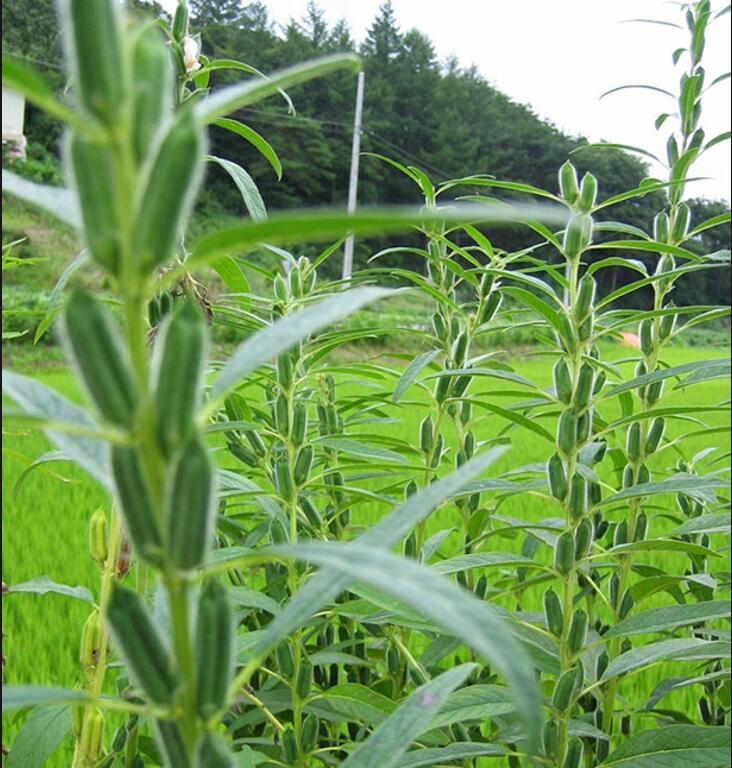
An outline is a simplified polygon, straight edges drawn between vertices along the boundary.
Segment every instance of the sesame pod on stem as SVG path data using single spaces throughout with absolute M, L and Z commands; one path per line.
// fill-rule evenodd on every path
M 636 523 L 634 539 L 636 541 L 641 541 L 645 540 L 648 528 L 648 518 L 645 512 L 641 512 L 636 519 Z
M 592 275 L 587 274 L 582 277 L 579 283 L 574 310 L 575 316 L 581 319 L 585 317 L 592 306 L 595 297 L 596 289 L 596 284 Z
M 633 422 L 630 426 L 628 430 L 626 442 L 626 453 L 630 462 L 636 462 L 640 459 L 641 453 L 641 427 L 639 422 Z
M 574 539 L 571 531 L 564 531 L 557 539 L 554 548 L 554 568 L 560 575 L 565 576 L 570 573 L 574 564 Z
M 420 425 L 420 448 L 424 454 L 428 454 L 433 449 L 434 443 L 433 424 L 430 416 L 428 414 Z
M 563 242 L 563 248 L 566 258 L 572 261 L 579 258 L 581 254 L 591 242 L 592 238 L 592 217 L 588 214 L 578 214 L 573 217 L 566 226 Z
M 75 187 L 79 202 L 85 243 L 93 260 L 111 274 L 118 275 L 121 268 L 122 247 L 118 214 L 120 206 L 118 199 L 119 191 L 112 153 L 107 145 L 74 131 L 66 144 Z
M 237 458 L 247 465 L 247 466 L 254 467 L 259 463 L 259 459 L 256 454 L 243 446 L 233 442 L 229 442 L 227 445 L 228 450 Z
M 80 738 L 79 747 L 81 752 L 84 757 L 87 764 L 94 765 L 99 758 L 101 753 L 105 721 L 104 716 L 100 709 L 91 706 L 86 712 Z
M 241 765 L 236 758 L 227 741 L 220 734 L 208 731 L 204 735 L 198 752 L 200 768 L 236 768 Z
M 577 206 L 581 211 L 586 212 L 590 211 L 594 206 L 596 202 L 597 192 L 597 179 L 589 172 L 583 176 L 580 188 L 578 202 Z
M 578 200 L 579 194 L 578 182 L 576 170 L 570 161 L 566 161 L 560 168 L 559 173 L 559 187 L 562 198 L 572 206 Z
M 180 110 L 158 148 L 152 164 L 145 188 L 138 204 L 133 229 L 133 252 L 144 272 L 149 272 L 168 261 L 178 248 L 180 237 L 197 189 L 201 174 L 205 142 L 202 129 L 192 109 L 184 107 Z
M 107 611 L 107 619 L 115 646 L 124 659 L 127 668 L 136 686 L 142 690 L 150 700 L 158 704 L 166 704 L 171 701 L 176 685 L 169 658 L 163 642 L 141 598 L 133 591 L 113 583 Z
M 626 521 L 621 521 L 615 528 L 613 540 L 613 546 L 617 547 L 629 543 L 629 538 L 628 525 Z
M 479 294 L 482 299 L 488 297 L 492 290 L 495 282 L 495 276 L 492 274 L 485 271 L 481 278 L 479 286 Z
M 289 406 L 287 398 L 281 394 L 275 399 L 274 410 L 274 419 L 275 425 L 281 436 L 288 436 L 290 431 L 289 416 Z
M 579 410 L 585 409 L 590 403 L 592 396 L 594 380 L 594 370 L 590 363 L 584 362 L 581 367 L 577 379 L 577 384 L 574 395 L 574 401 L 575 407 Z
M 447 398 L 452 382 L 450 376 L 441 376 L 437 381 L 435 389 L 435 399 L 438 404 L 442 404 Z
M 493 292 L 484 302 L 479 318 L 479 323 L 482 325 L 491 321 L 498 311 L 502 303 L 502 295 L 497 292 Z
M 281 497 L 285 500 L 291 500 L 294 495 L 294 489 L 290 469 L 290 464 L 286 456 L 278 459 L 275 465 L 276 486 Z
M 661 243 L 668 243 L 670 234 L 670 224 L 668 214 L 665 212 L 660 212 L 654 217 L 653 228 L 654 241 Z
M 274 297 L 280 301 L 286 301 L 288 297 L 288 286 L 282 274 L 278 273 L 273 280 L 273 291 Z
M 201 403 L 204 371 L 207 358 L 207 334 L 205 324 L 200 311 L 193 301 L 187 300 L 182 302 L 164 323 L 156 343 L 153 361 L 153 382 L 156 425 L 159 443 L 165 456 L 169 457 L 189 439 L 195 429 L 195 418 Z
M 275 656 L 278 670 L 282 676 L 288 679 L 294 674 L 294 660 L 291 648 L 288 642 L 283 642 L 275 651 Z
M 599 394 L 602 390 L 607 380 L 607 375 L 605 371 L 600 371 L 596 377 L 593 387 L 593 395 Z
M 295 684 L 295 688 L 297 695 L 301 701 L 305 701 L 309 697 L 312 685 L 312 665 L 307 658 L 303 658 L 298 669 L 297 676 Z
M 673 243 L 678 243 L 683 242 L 686 238 L 689 228 L 691 213 L 689 206 L 685 204 L 681 204 L 676 210 L 674 220 L 671 229 L 671 238 Z
M 579 562 L 587 556 L 591 548 L 593 540 L 593 525 L 589 518 L 583 518 L 578 524 L 574 534 L 575 548 L 575 561 Z
M 92 515 L 89 525 L 89 550 L 91 558 L 95 561 L 100 568 L 104 568 L 108 555 L 108 543 L 107 520 L 105 512 L 102 508 L 98 508 Z
M 551 757 L 555 756 L 558 744 L 559 735 L 557 722 L 552 717 L 545 722 L 543 729 L 542 739 L 545 757 Z
M 233 617 L 226 590 L 216 578 L 209 578 L 200 592 L 195 638 L 197 707 L 203 718 L 207 719 L 225 705 L 233 666 L 233 636 L 234 630 Z
M 278 382 L 283 390 L 287 390 L 293 382 L 293 372 L 292 359 L 288 351 L 277 356 L 277 374 Z
M 588 485 L 588 497 L 589 503 L 591 507 L 595 506 L 601 502 L 602 498 L 602 486 L 597 482 L 589 482 Z
M 105 307 L 89 293 L 81 290 L 75 290 L 67 302 L 63 318 L 63 329 L 64 341 L 88 393 L 103 418 L 119 427 L 129 427 L 133 422 L 139 399 L 139 394 L 127 355 L 117 328 Z
M 665 419 L 661 417 L 657 417 L 652 421 L 648 431 L 645 446 L 645 450 L 646 454 L 652 454 L 657 450 L 663 437 L 665 430 Z
M 299 760 L 298 747 L 295 733 L 289 725 L 282 734 L 281 737 L 282 751 L 286 765 L 292 766 L 297 764 Z
M 169 720 L 162 720 L 154 719 L 153 724 L 156 744 L 162 757 L 164 768 L 193 768 L 189 758 L 181 730 L 177 722 Z
M 675 329 L 675 325 L 677 320 L 677 315 L 675 313 L 664 315 L 660 318 L 659 325 L 659 336 L 662 341 L 667 340 L 671 335 Z M 674 302 L 670 302 L 663 308 L 668 310 L 677 308 Z
M 452 359 L 455 367 L 460 368 L 465 361 L 469 342 L 469 335 L 464 330 L 457 338 L 452 349 Z
M 141 28 L 132 45 L 132 73 L 134 85 L 132 96 L 133 119 L 131 120 L 132 142 L 137 162 L 141 165 L 156 137 L 158 131 L 172 111 L 173 101 L 173 68 L 168 51 L 156 25 L 147 23 Z
M 557 444 L 561 453 L 568 455 L 573 451 L 577 443 L 577 419 L 573 409 L 567 409 L 561 414 L 558 425 L 557 438 Z
M 176 42 L 180 43 L 186 35 L 188 31 L 188 21 L 189 17 L 187 0 L 179 0 L 174 16 L 171 30 L 173 38 Z
M 98 663 L 102 646 L 102 619 L 98 610 L 94 609 L 87 619 L 83 627 L 80 648 L 80 664 L 89 681 L 93 676 Z
M 322 527 L 323 521 L 321 515 L 309 498 L 305 497 L 299 497 L 299 505 L 301 509 L 308 521 L 317 531 Z
M 307 406 L 303 403 L 297 402 L 294 407 L 293 412 L 292 441 L 295 446 L 300 446 L 304 442 L 307 430 L 308 419 Z
M 266 454 L 266 447 L 259 434 L 253 430 L 247 430 L 244 434 L 252 449 L 260 458 Z
M 583 610 L 579 609 L 574 611 L 571 620 L 567 640 L 568 649 L 573 653 L 579 652 L 583 647 L 586 640 L 588 624 L 588 614 Z
M 144 477 L 137 450 L 132 447 L 124 445 L 113 445 L 111 451 L 112 472 L 115 483 L 119 505 L 124 519 L 127 532 L 138 557 L 147 562 L 159 565 L 162 548 L 162 541 L 147 483 Z
M 304 719 L 301 734 L 301 741 L 304 754 L 308 754 L 316 748 L 318 740 L 318 735 L 320 723 L 317 715 L 311 713 Z
M 587 512 L 587 482 L 584 476 L 577 472 L 573 476 L 570 482 L 569 497 L 567 507 L 570 516 L 573 521 L 579 520 Z
M 438 340 L 443 341 L 447 338 L 447 330 L 443 316 L 440 312 L 437 312 L 432 315 L 432 323 L 433 329 Z
M 557 682 L 552 696 L 551 705 L 557 712 L 563 712 L 568 709 L 579 686 L 577 682 L 578 676 L 577 670 L 573 668 L 566 671 L 560 676 Z
M 629 590 L 626 590 L 622 597 L 620 604 L 618 608 L 618 618 L 621 620 L 627 617 L 632 609 L 634 602 L 631 594 Z
M 170 469 L 167 483 L 165 504 L 168 524 L 168 543 L 169 555 L 178 567 L 184 570 L 190 570 L 202 564 L 211 545 L 214 534 L 216 505 L 216 475 L 209 452 L 200 437 L 196 435 L 185 445 Z
M 561 637 L 563 630 L 563 611 L 560 600 L 556 593 L 551 589 L 545 592 L 543 601 L 544 607 L 544 614 L 549 631 L 557 637 Z
M 580 415 L 577 420 L 577 426 L 576 437 L 578 445 L 583 445 L 589 439 L 592 429 L 593 415 L 591 410 L 585 410 L 585 412 Z
M 92 115 L 109 126 L 115 123 L 126 101 L 127 82 L 122 47 L 122 33 L 119 6 L 114 0 L 65 0 L 62 4 L 62 24 L 67 31 L 68 57 L 72 63 L 76 89 L 82 106 Z
M 464 395 L 472 380 L 473 376 L 469 374 L 461 376 L 456 379 L 452 395 L 455 398 L 460 398 Z M 450 408 L 454 408 L 454 404 L 451 404 Z M 450 414 L 454 416 L 456 414 L 452 413 Z
M 572 401 L 573 387 L 570 372 L 566 361 L 563 359 L 558 360 L 553 369 L 553 379 L 556 396 L 563 403 L 568 404 Z
M 664 387 L 664 380 L 659 380 L 651 383 L 647 386 L 645 393 L 645 400 L 649 405 L 653 405 L 661 399 Z
M 640 322 L 639 333 L 641 348 L 642 353 L 647 356 L 650 355 L 653 349 L 653 321 L 646 319 Z
M 548 461 L 547 468 L 549 487 L 553 497 L 561 502 L 566 498 L 568 488 L 564 464 L 561 458 L 558 454 L 554 454 Z
M 579 768 L 583 764 L 584 750 L 583 743 L 579 737 L 574 736 L 570 740 L 568 744 L 566 753 L 562 764 L 562 768 Z
M 294 478 L 297 485 L 300 486 L 306 482 L 311 469 L 314 455 L 314 451 L 312 446 L 308 445 L 302 447 L 299 451 L 296 458 L 294 468 Z
M 289 271 L 288 280 L 291 293 L 294 297 L 298 297 L 302 296 L 302 292 L 303 286 L 301 273 L 299 269 L 294 268 Z
M 610 605 L 615 609 L 618 607 L 620 583 L 620 579 L 618 573 L 616 572 L 611 575 L 609 582 L 609 588 L 608 592 Z

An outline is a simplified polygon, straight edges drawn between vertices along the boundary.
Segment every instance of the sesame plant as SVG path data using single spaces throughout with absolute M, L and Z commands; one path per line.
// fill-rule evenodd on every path
M 715 359 L 672 366 L 663 354 L 688 328 L 728 314 L 728 308 L 673 306 L 672 289 L 688 273 L 728 265 L 729 253 L 699 254 L 690 245 L 704 229 L 729 223 L 729 215 L 694 223 L 683 199 L 695 159 L 726 136 L 706 139 L 700 126 L 705 74 L 701 65 L 706 30 L 714 14 L 705 0 L 683 7 L 691 43 L 673 57 L 686 65 L 676 112 L 658 117 L 659 130 L 678 121 L 668 143 L 668 176 L 603 200 L 601 181 L 562 165 L 558 193 L 481 175 L 435 184 L 420 170 L 381 158 L 416 182 L 423 208 L 268 214 L 254 181 L 238 164 L 206 154 L 208 128 L 230 130 L 259 149 L 279 175 L 283 168 L 267 140 L 228 115 L 261 100 L 338 69 L 358 69 L 357 58 L 340 54 L 265 76 L 245 63 L 205 58 L 181 1 L 172 22 L 132 27 L 113 0 L 63 0 L 60 17 L 66 38 L 72 100 L 59 101 L 34 72 L 4 58 L 3 81 L 66 123 L 67 189 L 43 187 L 3 173 L 4 190 L 40 205 L 80 229 L 86 248 L 73 268 L 101 270 L 110 288 L 109 300 L 75 289 L 58 306 L 59 333 L 88 403 L 79 407 L 36 380 L 6 370 L 2 387 L 15 406 L 6 419 L 44 430 L 60 457 L 74 461 L 110 493 L 110 505 L 89 515 L 89 553 L 100 569 L 100 588 L 82 632 L 78 687 L 5 685 L 3 711 L 32 710 L 16 742 L 36 740 L 53 712 L 67 713 L 75 766 L 350 766 L 502 765 L 676 767 L 686 760 L 701 768 L 730 764 L 729 581 L 723 558 L 729 543 L 728 455 L 697 447 L 722 428 L 713 421 L 728 404 L 687 404 L 682 395 L 698 384 L 730 375 L 728 361 Z M 416 346 L 403 369 L 381 359 L 352 361 L 340 353 L 350 343 L 395 329 L 350 327 L 342 322 L 361 306 L 395 300 L 394 279 L 423 294 L 434 307 L 421 328 L 397 329 Z M 322 279 L 320 268 L 350 232 L 383 235 L 412 229 L 421 235 L 425 273 L 379 268 L 378 257 L 346 284 Z M 185 231 L 206 162 L 223 166 L 239 190 L 249 217 L 191 242 Z M 544 389 L 481 346 L 481 336 L 519 324 L 533 328 L 540 353 L 553 361 L 553 384 Z M 614 205 L 655 191 L 667 196 L 652 233 L 605 218 Z M 496 247 L 486 229 L 504 223 L 524 226 L 541 241 L 513 254 Z M 640 276 L 607 296 L 598 296 L 593 274 L 620 265 Z M 223 323 L 241 340 L 229 356 L 210 353 L 209 321 Z M 618 361 L 605 342 L 637 327 L 640 354 Z M 510 445 L 523 431 L 545 449 L 542 462 L 528 464 Z M 209 73 L 226 68 L 251 76 L 242 82 L 210 91 Z M 647 309 L 617 310 L 613 303 L 633 292 L 653 297 Z M 205 266 L 215 269 L 228 291 L 214 300 L 205 288 Z M 542 500 L 542 519 L 506 513 L 529 498 Z M 679 669 L 650 688 L 648 668 L 671 660 Z M 333 243 L 315 258 L 297 255 L 303 243 Z M 500 195 L 537 197 L 540 205 L 495 199 Z M 251 291 L 246 270 L 254 270 L 265 291 Z M 39 579 L 36 592 L 71 589 Z M 414 413 L 418 429 L 404 430 Z

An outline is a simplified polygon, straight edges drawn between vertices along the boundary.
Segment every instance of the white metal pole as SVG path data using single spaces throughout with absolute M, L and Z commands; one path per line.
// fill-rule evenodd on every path
M 353 215 L 357 206 L 357 195 L 360 149 L 365 74 L 362 70 L 358 76 L 354 129 L 348 199 L 348 213 Z M 346 281 L 350 280 L 353 266 L 354 237 L 351 233 L 345 242 L 342 278 Z

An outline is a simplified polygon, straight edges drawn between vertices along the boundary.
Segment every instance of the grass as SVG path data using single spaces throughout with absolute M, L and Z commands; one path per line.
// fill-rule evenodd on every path
M 11 427 L 6 437 L 3 471 L 3 581 L 11 585 L 42 575 L 66 584 L 83 585 L 95 592 L 98 587 L 98 572 L 87 555 L 87 522 L 92 512 L 106 501 L 104 492 L 69 464 L 46 464 L 29 474 L 15 495 L 13 486 L 29 463 L 50 448 L 43 436 Z M 89 611 L 86 604 L 56 595 L 39 596 L 20 594 L 3 599 L 4 652 L 7 658 L 5 681 L 9 683 L 40 683 L 71 687 L 79 677 L 78 650 L 81 627 Z M 489 471 L 493 475 L 517 466 L 546 460 L 552 446 L 526 430 L 513 430 L 511 450 Z M 377 425 L 369 431 L 395 434 L 415 442 L 424 411 L 413 403 L 421 398 L 418 388 L 411 389 L 404 400 L 412 404 L 396 406 L 393 414 L 402 420 L 399 425 Z M 543 498 L 527 495 L 511 498 L 501 508 L 501 513 L 532 522 L 558 513 Z M 624 684 L 623 693 L 638 705 L 659 681 L 679 671 L 667 663 L 641 674 Z M 73 399 L 80 399 L 79 389 L 68 371 L 57 364 L 39 368 L 37 359 L 26 358 L 40 380 Z M 678 392 L 669 396 L 668 400 L 712 404 L 729 399 L 729 381 L 714 381 L 695 386 L 690 393 Z M 527 356 L 510 360 L 519 373 L 546 387 L 551 381 L 551 368 L 547 358 Z M 672 348 L 663 356 L 670 365 L 719 356 L 719 350 Z M 480 440 L 493 438 L 505 423 L 492 415 L 480 417 L 476 431 Z M 430 518 L 430 532 L 459 525 L 455 512 L 445 508 Z M 683 558 L 658 553 L 646 561 L 672 572 L 683 572 Z M 357 523 L 368 524 L 384 514 L 385 505 L 365 504 L 355 514 Z M 689 712 L 695 709 L 692 688 L 668 700 Z M 656 460 L 651 468 L 661 473 L 674 465 L 677 457 L 664 452 Z M 510 551 L 520 546 L 521 538 L 491 539 L 493 548 Z M 521 608 L 534 611 L 540 607 L 540 593 L 529 594 Z M 709 444 L 709 438 L 701 438 L 688 442 L 689 457 Z M 727 436 L 723 433 L 713 436 L 716 448 L 723 452 Z M 459 537 L 453 533 L 442 551 L 449 552 L 452 545 L 459 546 Z M 644 607 L 668 602 L 668 596 L 653 597 Z M 662 498 L 659 504 L 672 513 L 675 501 Z M 709 420 L 721 425 L 729 423 L 728 413 Z M 672 435 L 689 428 L 677 423 L 670 428 Z M 616 359 L 627 356 L 627 350 L 614 350 Z M 481 383 L 479 391 L 497 388 Z M 343 382 L 343 386 L 351 388 L 364 385 Z M 13 726 L 5 740 L 12 738 Z

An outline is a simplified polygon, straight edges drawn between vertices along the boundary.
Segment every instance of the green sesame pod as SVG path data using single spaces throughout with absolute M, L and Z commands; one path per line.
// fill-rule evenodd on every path
M 668 214 L 665 212 L 659 212 L 654 219 L 653 227 L 654 239 L 656 242 L 663 243 L 669 243 L 670 225 Z
M 234 627 L 232 613 L 226 590 L 214 577 L 205 582 L 200 594 L 195 638 L 197 701 L 198 711 L 206 720 L 225 705 L 233 666 L 233 641 Z
M 153 721 L 156 744 L 161 754 L 164 768 L 192 768 L 180 727 L 177 722 L 169 720 L 157 720 Z
M 103 713 L 96 706 L 88 709 L 85 715 L 79 745 L 79 750 L 85 759 L 87 764 L 92 765 L 100 758 L 101 753 L 105 722 Z
M 573 409 L 568 409 L 561 414 L 558 425 L 557 442 L 559 449 L 563 454 L 568 455 L 573 451 L 577 443 L 577 419 Z
M 627 521 L 621 521 L 616 527 L 614 532 L 613 545 L 617 547 L 629 543 L 629 535 Z
M 187 0 L 179 0 L 173 20 L 172 27 L 172 36 L 175 41 L 180 43 L 186 35 L 188 30 L 188 5 Z
M 502 303 L 502 295 L 497 292 L 493 292 L 484 303 L 479 318 L 479 322 L 481 325 L 489 323 L 496 315 Z
M 472 458 L 474 454 L 476 441 L 474 433 L 472 431 L 468 431 L 465 435 L 463 442 L 463 449 L 468 459 Z
M 138 557 L 148 562 L 159 565 L 162 541 L 148 487 L 144 477 L 137 450 L 133 447 L 122 445 L 113 445 L 111 451 L 112 471 L 115 483 L 119 505 L 124 519 L 127 532 Z
M 575 736 L 571 738 L 568 744 L 564 760 L 562 764 L 562 768 L 579 768 L 583 764 L 584 750 L 583 744 L 580 738 Z
M 118 4 L 112 0 L 64 0 L 62 18 L 67 31 L 68 55 L 73 65 L 75 84 L 81 103 L 86 110 L 107 125 L 114 124 L 126 100 L 127 81 L 122 49 L 122 34 Z
M 641 541 L 645 540 L 648 528 L 648 518 L 646 514 L 642 512 L 638 516 L 636 523 L 634 539 L 636 541 Z
M 641 453 L 641 427 L 639 422 L 633 422 L 630 426 L 627 433 L 626 448 L 626 453 L 630 462 L 636 462 L 640 459 Z
M 632 487 L 635 483 L 634 471 L 632 465 L 628 464 L 624 467 L 623 474 L 622 483 L 624 489 Z
M 574 538 L 575 544 L 575 559 L 578 563 L 587 556 L 591 548 L 593 541 L 593 524 L 588 518 L 584 518 L 580 522 L 575 530 Z
M 391 645 L 387 648 L 386 657 L 386 666 L 388 674 L 395 677 L 401 675 L 401 669 L 402 671 L 400 655 L 398 649 Z
M 595 297 L 596 285 L 594 278 L 590 275 L 585 275 L 579 282 L 576 301 L 574 309 L 576 317 L 580 318 L 584 318 L 587 314 L 591 307 Z
M 480 600 L 485 599 L 488 589 L 488 583 L 487 578 L 484 573 L 478 580 L 475 585 L 474 591 L 476 595 Z
M 647 455 L 655 452 L 658 448 L 665 432 L 665 419 L 658 417 L 653 420 L 648 430 L 645 446 L 645 452 Z
M 563 245 L 564 253 L 567 259 L 574 260 L 578 258 L 585 249 L 591 243 L 592 233 L 592 218 L 587 214 L 579 214 L 571 218 L 565 230 Z
M 291 294 L 295 297 L 300 297 L 302 294 L 302 277 L 300 271 L 294 268 L 289 271 L 288 280 L 290 287 Z
M 661 398 L 663 394 L 664 384 L 664 380 L 660 380 L 652 382 L 648 385 L 645 394 L 646 402 L 650 405 L 657 403 Z
M 568 488 L 564 466 L 562 459 L 558 454 L 554 454 L 550 459 L 547 466 L 547 471 L 550 490 L 554 498 L 562 502 L 566 497 Z
M 323 522 L 321 515 L 317 509 L 307 497 L 300 497 L 299 501 L 300 507 L 311 525 L 318 530 L 321 529 Z
M 563 612 L 560 599 L 551 588 L 544 593 L 544 614 L 549 631 L 557 637 L 561 637 L 564 625 Z
M 611 606 L 615 609 L 618 607 L 620 581 L 618 573 L 616 572 L 611 575 L 609 582 L 609 601 Z
M 282 751 L 284 758 L 285 764 L 291 766 L 296 765 L 299 761 L 299 756 L 296 735 L 289 725 L 281 735 Z
M 689 225 L 691 217 L 691 212 L 689 206 L 685 204 L 681 204 L 677 209 L 671 230 L 672 243 L 679 243 L 686 239 L 687 234 L 689 230 Z
M 278 381 L 283 390 L 287 390 L 293 382 L 293 374 L 292 359 L 288 351 L 279 355 L 277 359 L 277 373 Z
M 278 491 L 281 497 L 286 500 L 291 500 L 294 496 L 294 487 L 293 487 L 289 461 L 285 456 L 276 462 L 275 466 L 276 482 Z
M 416 539 L 415 534 L 411 534 L 404 540 L 404 544 L 403 551 L 405 557 L 415 558 L 417 554 Z
M 578 330 L 578 336 L 580 340 L 585 342 L 590 340 L 592 336 L 593 328 L 593 315 L 588 315 L 580 324 Z
M 644 463 L 638 469 L 637 480 L 637 484 L 642 485 L 650 482 L 651 477 L 648 468 Z
M 310 754 L 317 746 L 320 723 L 317 715 L 311 713 L 304 719 L 301 734 L 301 741 L 304 754 Z
M 84 719 L 85 708 L 83 704 L 75 704 L 71 706 L 72 732 L 77 741 L 80 737 L 82 732 Z M 81 692 L 82 688 L 81 684 L 77 682 L 74 686 L 74 690 Z
M 591 363 L 583 363 L 580 369 L 577 380 L 577 384 L 574 395 L 574 403 L 577 409 L 581 410 L 587 407 L 591 400 L 594 381 L 594 372 Z
M 288 297 L 288 287 L 287 283 L 282 275 L 278 272 L 273 281 L 273 291 L 274 297 L 280 301 L 286 301 Z
M 277 665 L 277 669 L 282 676 L 288 679 L 294 674 L 294 660 L 290 644 L 286 642 L 278 646 L 275 652 L 276 661 Z
M 109 147 L 75 131 L 71 135 L 68 141 L 67 150 L 79 202 L 85 242 L 92 259 L 111 274 L 118 275 L 120 270 L 122 249 L 118 216 L 119 204 L 118 200 L 119 190 L 112 154 Z
M 418 492 L 418 486 L 414 480 L 410 480 L 405 487 L 404 495 L 405 499 L 406 499 Z
M 89 550 L 91 558 L 96 562 L 99 567 L 103 568 L 106 562 L 108 554 L 108 538 L 106 514 L 102 508 L 98 508 L 93 514 L 90 520 L 89 527 Z
M 579 652 L 584 646 L 586 640 L 588 625 L 588 614 L 582 609 L 573 611 L 567 638 L 567 643 L 569 650 L 573 653 Z
M 635 377 L 640 377 L 646 375 L 648 371 L 647 367 L 644 361 L 640 361 L 636 367 L 635 372 Z M 641 399 L 645 399 L 646 387 L 645 385 L 638 387 L 638 395 Z
M 279 433 L 284 436 L 288 436 L 290 431 L 289 418 L 289 404 L 287 399 L 284 395 L 279 395 L 276 400 L 274 405 L 275 425 Z
M 435 390 L 435 399 L 438 404 L 442 404 L 447 398 L 452 382 L 450 376 L 443 376 L 438 379 Z
M 584 476 L 577 472 L 573 476 L 570 482 L 569 495 L 567 506 L 571 519 L 575 521 L 580 519 L 587 512 L 587 482 Z
M 311 469 L 314 455 L 314 451 L 312 446 L 308 445 L 302 447 L 299 451 L 295 460 L 294 473 L 294 478 L 295 482 L 298 486 L 302 486 L 307 480 Z
M 254 452 L 261 457 L 266 454 L 266 448 L 259 434 L 253 430 L 247 430 L 244 435 Z
M 203 737 L 199 750 L 199 762 L 200 768 L 236 768 L 241 765 L 236 758 L 227 741 L 219 734 L 209 731 Z
M 431 468 L 435 468 L 438 467 L 442 458 L 443 448 L 444 442 L 442 436 L 438 435 L 433 453 L 431 464 Z
M 274 518 L 270 523 L 270 534 L 273 544 L 285 544 L 289 543 L 289 533 L 283 521 L 278 518 Z
M 677 318 L 677 314 L 669 314 L 661 317 L 659 323 L 659 335 L 661 340 L 664 341 L 668 339 L 674 331 Z M 675 308 L 674 302 L 670 302 L 666 305 L 665 309 Z
M 463 425 L 469 423 L 472 417 L 472 403 L 466 400 L 461 403 L 460 420 Z
M 556 711 L 563 712 L 567 710 L 572 700 L 575 693 L 577 677 L 577 673 L 575 669 L 570 669 L 563 673 L 560 677 L 557 682 L 552 696 L 551 705 Z
M 144 191 L 138 205 L 133 230 L 133 251 L 143 271 L 150 271 L 168 261 L 178 248 L 180 236 L 197 188 L 201 173 L 205 142 L 202 127 L 191 108 L 182 108 L 159 146 L 153 161 Z
M 202 315 L 193 301 L 184 301 L 163 324 L 161 334 L 157 339 L 153 363 L 154 397 L 156 425 L 159 443 L 165 456 L 169 457 L 187 441 L 195 429 L 195 417 L 200 407 L 204 372 L 207 356 L 207 334 Z
M 447 338 L 447 330 L 444 319 L 441 313 L 437 312 L 432 315 L 432 323 L 433 329 L 438 340 L 443 341 Z
M 571 531 L 564 531 L 557 539 L 554 549 L 554 567 L 560 575 L 567 575 L 571 570 L 574 564 L 574 539 Z
M 127 729 L 125 725 L 122 725 L 116 730 L 112 740 L 111 751 L 114 752 L 121 752 L 125 747 L 127 739 Z
M 560 168 L 559 173 L 559 186 L 561 197 L 572 206 L 578 200 L 579 196 L 578 180 L 576 170 L 570 161 L 566 161 Z
M 632 609 L 634 602 L 631 594 L 629 590 L 626 590 L 620 602 L 618 610 L 618 618 L 621 620 L 627 617 Z
M 602 486 L 597 482 L 589 482 L 588 485 L 588 495 L 590 506 L 595 506 L 601 502 L 602 498 Z
M 600 371 L 595 380 L 593 388 L 593 395 L 598 395 L 602 390 L 607 380 L 607 375 L 605 371 Z
M 472 380 L 472 375 L 465 375 L 457 378 L 455 382 L 452 394 L 453 398 L 460 398 L 465 394 Z M 454 403 L 449 406 L 448 412 L 454 417 L 457 409 Z
M 127 669 L 135 683 L 156 704 L 166 704 L 171 701 L 176 684 L 166 649 L 160 636 L 141 598 L 133 591 L 113 583 L 107 611 L 107 619 L 116 648 L 123 658 Z
M 430 416 L 429 415 L 421 422 L 420 429 L 420 447 L 423 453 L 427 454 L 432 450 L 434 443 L 433 424 Z
M 303 444 L 307 431 L 308 419 L 307 406 L 303 403 L 297 402 L 294 407 L 293 412 L 292 441 L 295 446 L 299 446 Z
M 169 554 L 177 566 L 185 570 L 193 569 L 202 564 L 210 547 L 214 533 L 216 505 L 216 477 L 214 467 L 208 451 L 200 437 L 196 435 L 186 444 L 170 469 L 166 494 L 166 508 L 168 524 L 168 542 Z
M 545 756 L 551 758 L 556 754 L 559 736 L 557 721 L 551 718 L 544 723 L 542 738 Z
M 640 323 L 639 330 L 641 349 L 644 355 L 648 356 L 653 351 L 653 321 L 646 319 Z
M 132 72 L 134 85 L 132 97 L 133 118 L 131 122 L 132 136 L 132 143 L 138 163 L 142 163 L 154 142 L 157 132 L 173 109 L 173 69 L 169 54 L 158 28 L 155 24 L 146 24 L 141 28 L 132 45 Z
M 590 211 L 594 206 L 596 202 L 597 192 L 597 179 L 589 172 L 583 176 L 580 188 L 578 206 L 579 210 L 586 212 Z
M 305 701 L 309 697 L 312 685 L 312 665 L 308 659 L 302 659 L 298 670 L 295 688 L 298 696 L 301 701 Z
M 469 335 L 464 330 L 457 338 L 452 349 L 452 359 L 455 367 L 460 368 L 465 361 L 469 342 Z
M 148 322 L 151 328 L 157 326 L 161 318 L 160 305 L 160 298 L 153 296 L 148 303 Z
M 64 314 L 64 335 L 67 346 L 87 390 L 101 415 L 107 420 L 121 427 L 129 427 L 134 418 L 139 398 L 136 383 L 117 329 L 110 315 L 103 305 L 88 292 L 75 290 L 67 303 Z
M 553 369 L 553 378 L 556 397 L 563 403 L 568 404 L 572 402 L 573 388 L 570 372 L 567 364 L 564 359 L 558 360 Z
M 228 450 L 237 458 L 250 467 L 255 467 L 259 463 L 259 459 L 255 453 L 236 443 L 232 442 L 228 442 L 227 445 Z
M 491 292 L 493 288 L 495 281 L 495 277 L 492 273 L 485 272 L 482 277 L 480 282 L 479 289 L 479 294 L 481 298 L 486 298 Z
M 99 611 L 95 609 L 88 617 L 83 627 L 80 648 L 80 664 L 88 679 L 91 679 L 98 663 L 103 641 L 102 619 Z
M 339 431 L 339 415 L 336 409 L 333 405 L 328 405 L 326 409 L 327 429 L 329 434 L 337 434 Z
M 577 420 L 577 424 L 576 437 L 578 445 L 582 445 L 587 442 L 590 436 L 592 428 L 593 416 L 591 410 L 587 410 L 581 414 Z

